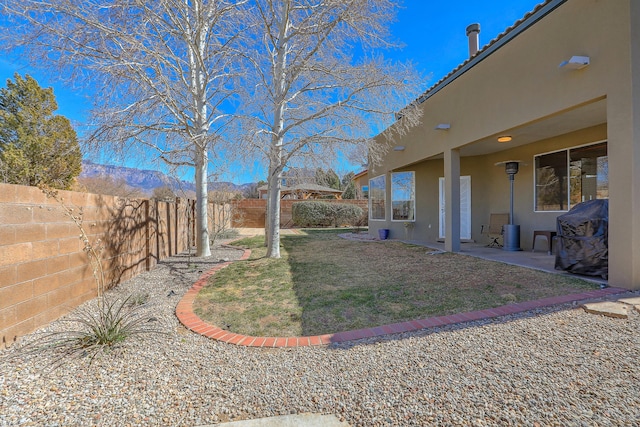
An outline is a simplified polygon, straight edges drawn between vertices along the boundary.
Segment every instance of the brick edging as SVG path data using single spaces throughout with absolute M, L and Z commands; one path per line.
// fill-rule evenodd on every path
M 554 297 L 550 297 L 537 300 L 506 305 L 489 309 L 396 323 L 392 324 L 337 333 L 312 336 L 296 337 L 256 337 L 233 333 L 206 322 L 193 312 L 193 303 L 200 290 L 207 284 L 207 280 L 218 271 L 230 265 L 232 260 L 218 265 L 202 274 L 180 301 L 177 306 L 175 313 L 180 322 L 187 328 L 206 337 L 231 344 L 252 347 L 295 347 L 318 346 L 391 334 L 410 332 L 418 330 L 486 319 L 515 314 L 535 309 L 579 301 L 602 298 L 607 296 L 629 292 L 625 289 L 612 287 L 592 291 Z M 239 260 L 247 260 L 251 254 L 251 250 L 245 249 L 243 254 Z

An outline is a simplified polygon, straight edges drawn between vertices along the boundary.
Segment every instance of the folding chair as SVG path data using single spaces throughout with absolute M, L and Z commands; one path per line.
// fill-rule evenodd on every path
M 500 214 L 491 213 L 490 218 L 489 225 L 481 225 L 481 234 L 484 234 L 488 236 L 491 242 L 486 247 L 503 247 L 503 245 L 499 240 L 502 239 L 504 232 L 504 225 L 509 223 L 509 213 L 498 213 Z

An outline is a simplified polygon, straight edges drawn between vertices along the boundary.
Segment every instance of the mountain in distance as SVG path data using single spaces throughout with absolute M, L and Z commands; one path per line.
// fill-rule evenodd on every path
M 146 193 L 151 194 L 155 188 L 164 187 L 168 187 L 175 191 L 195 192 L 195 183 L 170 177 L 160 171 L 134 168 L 119 166 L 98 164 L 87 160 L 83 160 L 80 178 L 110 177 L 115 180 L 122 180 L 130 187 L 142 190 Z M 239 185 L 228 182 L 215 182 L 209 184 L 209 190 L 223 189 L 242 192 L 253 183 Z

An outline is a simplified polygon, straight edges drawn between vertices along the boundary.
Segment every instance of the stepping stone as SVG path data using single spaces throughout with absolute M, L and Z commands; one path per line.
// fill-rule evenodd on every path
M 348 423 L 339 421 L 334 415 L 323 415 L 304 413 L 306 414 L 278 416 L 251 420 L 235 421 L 226 423 L 216 424 L 219 427 L 349 427 Z M 214 427 L 212 426 L 200 426 L 203 427 Z
M 628 310 L 627 305 L 619 302 L 608 302 L 589 303 L 582 305 L 586 312 L 594 314 L 598 314 L 610 317 L 619 318 L 625 319 L 628 318 Z
M 632 298 L 627 298 L 619 299 L 618 301 L 622 303 L 634 306 L 635 310 L 639 312 L 640 312 L 640 297 L 630 297 Z

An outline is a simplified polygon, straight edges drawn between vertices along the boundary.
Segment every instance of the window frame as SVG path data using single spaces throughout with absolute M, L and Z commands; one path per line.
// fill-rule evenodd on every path
M 415 223 L 416 219 L 416 196 L 415 175 L 415 171 L 400 171 L 391 173 L 391 222 L 408 222 Z M 408 200 L 402 199 L 397 201 L 411 202 L 412 215 L 410 215 L 411 219 L 394 219 L 394 209 L 393 205 L 396 200 L 394 200 L 394 175 L 398 175 L 401 174 L 411 174 L 411 188 L 410 193 L 413 198 Z
M 571 202 L 571 151 L 574 150 L 606 143 L 607 147 L 607 164 L 608 162 L 608 140 L 605 139 L 584 144 L 551 151 L 537 154 L 533 156 L 533 209 L 534 213 L 560 213 L 567 212 L 574 206 Z M 536 166 L 536 159 L 540 157 L 561 152 L 565 152 L 566 162 L 566 189 L 565 187 L 566 195 L 566 203 L 567 209 L 563 210 L 541 210 L 537 209 L 538 190 L 537 186 L 538 170 Z
M 387 175 L 383 174 L 369 179 L 369 195 L 368 199 L 369 211 L 369 221 L 386 221 L 386 176 Z M 375 197 L 371 197 L 375 194 L 373 189 L 379 189 L 372 182 L 377 180 L 382 180 L 382 201 L 383 211 L 382 209 L 383 217 L 381 218 L 374 218 L 373 215 L 374 211 L 373 207 L 373 203 L 377 200 Z

